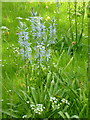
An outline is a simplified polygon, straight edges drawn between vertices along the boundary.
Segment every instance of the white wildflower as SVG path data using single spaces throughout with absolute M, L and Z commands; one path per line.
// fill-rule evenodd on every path
M 20 19 L 18 20 L 24 19 L 20 17 L 16 17 L 16 19 Z
M 22 115 L 22 118 L 26 118 L 27 116 L 28 115 L 24 115 L 23 117 Z
M 65 104 L 70 105 L 70 103 L 68 102 L 69 101 L 64 98 L 60 101 L 63 103 L 67 103 Z
M 37 104 L 35 105 L 30 105 L 32 110 L 37 114 L 41 114 L 44 110 L 46 108 L 42 105 L 44 104 Z
M 1 26 L 1 30 L 10 30 L 5 26 Z
M 26 101 L 27 104 L 29 104 L 29 101 Z
M 55 102 L 55 104 L 58 100 L 54 97 L 50 97 L 50 101 Z

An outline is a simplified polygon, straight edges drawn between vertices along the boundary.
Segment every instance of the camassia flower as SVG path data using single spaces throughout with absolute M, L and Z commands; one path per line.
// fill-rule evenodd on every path
M 61 101 L 61 102 L 66 104 L 69 105 L 71 104 L 67 101 L 69 100 L 66 100 L 64 97 Z
M 55 43 L 56 33 L 56 26 L 55 21 L 56 20 L 52 19 L 49 27 L 49 35 L 50 37 L 48 42 L 50 43 L 48 44 L 54 44 Z
M 50 32 L 50 38 L 51 38 L 55 37 L 56 33 L 56 27 L 55 20 L 53 19 L 50 21 L 53 23 L 50 23 L 50 28 L 49 26 Z
M 37 61 L 37 63 L 44 65 L 45 61 L 48 61 L 50 58 L 51 51 L 49 45 L 50 47 L 50 45 L 55 43 L 56 31 L 56 26 L 55 21 L 53 18 L 51 21 L 49 28 L 46 28 L 45 23 L 44 21 L 43 23 L 43 18 L 38 16 L 37 17 L 35 12 L 35 15 L 33 11 L 32 16 L 33 17 L 28 17 L 28 21 L 30 21 L 31 30 L 32 31 L 28 32 L 29 31 L 27 25 L 26 26 L 25 22 L 21 22 L 20 20 L 22 19 L 17 17 L 18 21 L 19 21 L 18 32 L 16 33 L 18 36 L 18 41 L 20 45 L 20 52 L 23 57 L 23 58 L 31 60 L 30 59 L 36 60 L 34 61 Z M 29 34 L 31 33 L 33 40 L 33 45 L 30 41 Z M 31 51 L 34 50 L 34 52 Z M 49 36 L 48 34 L 49 32 Z
M 36 50 L 35 58 L 39 61 L 37 62 L 43 63 L 41 62 L 45 61 L 46 58 L 48 62 L 49 59 L 50 57 L 50 52 L 51 52 L 49 48 L 47 51 L 44 44 L 38 44 L 38 45 L 34 47 L 35 52 Z
M 47 37 L 46 33 L 47 29 L 46 28 L 45 23 L 42 23 L 42 19 L 44 19 L 42 17 L 34 16 L 33 17 L 29 17 L 30 19 L 32 30 L 31 32 L 35 43 L 34 50 L 36 51 L 35 54 L 36 52 L 35 56 L 34 56 L 37 61 L 42 64 L 47 58 L 47 62 L 49 60 L 50 56 L 50 49 L 46 49 L 47 45 L 46 45 L 48 41 L 47 42 L 47 38 L 46 35 Z
M 24 59 L 30 59 L 32 50 L 30 47 L 31 43 L 29 43 L 29 36 L 28 31 L 27 33 L 28 28 L 25 23 L 24 23 L 20 21 L 19 22 L 19 27 L 17 28 L 21 31 L 18 33 L 17 33 L 19 40 L 18 41 L 20 45 L 20 49 L 21 47 L 20 52 Z
M 45 28 L 44 23 L 41 22 L 42 18 L 43 17 L 34 16 L 36 17 L 29 17 L 30 19 L 32 29 L 31 33 L 32 31 L 32 36 L 35 38 L 42 38 L 44 36 L 45 32 L 46 28 L 45 30 L 46 26 Z

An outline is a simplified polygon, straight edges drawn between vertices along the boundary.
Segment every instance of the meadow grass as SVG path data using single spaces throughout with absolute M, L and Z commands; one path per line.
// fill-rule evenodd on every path
M 83 24 L 83 33 L 81 41 L 78 45 L 77 49 L 73 47 L 72 42 L 75 41 L 76 36 L 75 35 L 75 30 L 76 26 L 74 21 L 75 17 L 74 7 L 74 3 L 71 3 L 72 13 L 70 13 L 71 18 L 72 22 L 72 29 L 74 36 L 73 41 L 70 30 L 70 22 L 68 18 L 69 14 L 67 13 L 68 9 L 68 3 L 60 3 L 59 9 L 56 5 L 56 3 L 52 3 L 48 2 L 44 3 L 37 2 L 31 3 L 27 2 L 23 3 L 19 3 L 15 2 L 11 3 L 7 2 L 8 3 L 2 3 L 2 26 L 5 26 L 11 30 L 5 31 L 2 35 L 2 52 L 3 50 L 2 57 L 2 74 L 3 80 L 2 85 L 3 89 L 2 96 L 3 101 L 2 103 L 3 107 L 2 108 L 3 118 L 11 118 L 9 117 L 18 118 L 88 118 L 88 103 L 87 72 L 87 64 L 88 60 L 87 51 L 88 51 L 87 44 L 88 43 L 87 38 L 87 26 L 88 22 L 87 17 L 87 3 L 85 9 L 85 14 Z M 34 66 L 36 63 L 33 58 L 34 64 L 28 64 L 27 61 L 23 60 L 21 55 L 17 53 L 20 49 L 18 41 L 18 36 L 16 35 L 19 31 L 17 27 L 19 26 L 18 21 L 15 17 L 27 18 L 32 16 L 31 12 L 34 7 L 34 12 L 37 12 L 37 15 L 43 17 L 43 21 L 45 22 L 46 27 L 50 27 L 48 23 L 50 23 L 52 18 L 54 17 L 56 21 L 56 26 L 57 32 L 56 30 L 57 40 L 55 38 L 56 44 L 50 46 L 51 52 L 51 58 L 48 62 L 44 62 L 44 66 Z M 82 23 L 82 14 L 79 14 L 79 17 L 77 17 L 78 29 L 78 39 L 80 36 L 81 29 Z M 64 99 L 68 100 L 69 104 L 61 101 Z M 76 7 L 83 6 L 82 3 L 78 3 Z M 30 26 L 31 24 L 26 20 L 27 25 Z M 32 43 L 34 42 L 30 34 L 31 39 Z M 72 47 L 73 49 L 73 53 L 71 53 Z M 44 107 L 40 108 L 42 104 Z M 41 113 L 38 111 L 42 109 Z M 28 87 L 26 91 L 26 86 Z M 79 11 L 81 10 L 83 9 L 79 9 Z M 53 100 L 50 99 L 53 98 Z M 26 84 L 27 81 L 27 85 Z

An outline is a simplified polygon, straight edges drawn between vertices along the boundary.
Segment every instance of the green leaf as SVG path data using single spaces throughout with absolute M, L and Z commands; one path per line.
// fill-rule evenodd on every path
M 59 113 L 62 118 L 66 118 L 66 117 L 62 111 L 60 111 L 59 110 L 58 115 Z
M 14 91 L 21 100 L 24 101 L 24 100 L 20 94 L 15 90 Z
M 54 95 L 53 94 L 54 87 L 54 83 L 51 82 L 50 88 L 49 91 L 50 96 Z
M 65 111 L 66 118 L 68 118 L 69 120 L 70 117 L 68 113 L 66 112 Z
M 87 104 L 85 104 L 82 109 L 80 113 L 79 114 L 80 117 L 82 117 L 85 109 L 87 106 Z
M 74 115 L 70 118 L 75 118 L 79 119 L 79 116 L 75 115 Z
M 69 106 L 67 105 L 66 105 L 63 110 L 63 112 L 67 111 L 67 110 Z
M 10 116 L 14 118 L 18 118 L 21 117 L 15 114 L 11 112 L 13 111 L 1 110 L 0 111 L 0 112 Z
M 57 113 L 57 109 L 55 109 L 50 113 L 51 114 L 47 117 L 50 118 L 55 114 Z
M 63 71 L 70 65 L 73 60 L 74 57 L 72 57 L 69 61 L 67 65 L 66 66 Z
M 33 101 L 31 97 L 24 91 L 22 90 L 20 90 L 24 95 L 26 97 L 30 100 L 31 103 L 33 103 Z M 27 101 L 26 100 L 26 102 L 27 102 Z
M 38 101 L 37 96 L 37 92 L 34 87 L 31 87 L 31 92 L 35 103 L 38 104 L 38 102 L 37 99 Z
M 65 51 L 66 50 L 63 50 L 59 58 L 56 66 L 58 66 L 61 58 Z
M 51 73 L 50 71 L 47 75 L 47 79 L 45 88 L 46 90 L 48 86 L 49 88 L 51 81 Z

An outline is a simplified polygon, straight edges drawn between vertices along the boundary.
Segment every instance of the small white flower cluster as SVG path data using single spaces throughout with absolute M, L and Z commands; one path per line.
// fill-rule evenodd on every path
M 60 101 L 62 102 L 58 101 L 58 99 L 54 97 L 50 97 L 50 100 L 52 104 L 52 108 L 55 109 L 59 109 L 62 105 L 64 102 L 66 105 L 70 105 L 70 103 L 68 102 L 69 101 L 64 98 Z
M 19 47 L 14 47 L 13 49 L 13 53 L 15 53 L 20 54 L 19 49 Z
M 35 105 L 30 105 L 32 110 L 37 114 L 41 114 L 44 110 L 46 108 L 42 105 L 44 104 L 37 104 Z
M 54 97 L 50 97 L 50 101 L 55 103 L 59 102 L 57 101 L 59 100 Z
M 66 104 L 69 105 L 71 104 L 67 101 L 69 100 L 66 100 L 64 97 L 61 101 L 61 102 Z
M 52 108 L 55 109 L 59 109 L 61 104 L 58 103 L 58 99 L 57 99 L 54 97 L 50 97 L 50 101 L 52 102 Z

